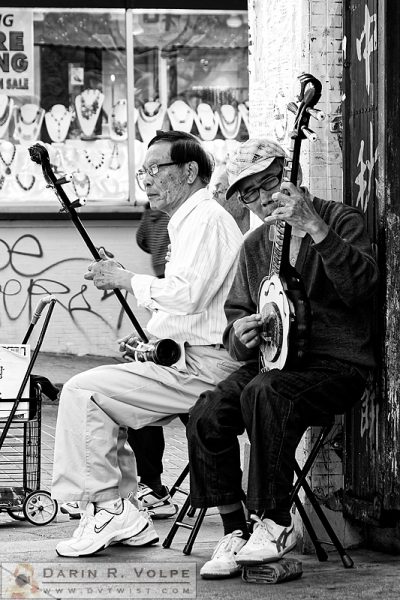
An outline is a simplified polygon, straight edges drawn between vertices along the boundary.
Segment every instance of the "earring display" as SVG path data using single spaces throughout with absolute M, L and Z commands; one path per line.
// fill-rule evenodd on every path
M 45 111 L 36 104 L 32 103 L 27 103 L 16 109 L 15 114 L 15 125 L 14 138 L 22 143 L 23 142 L 34 142 L 38 139 L 42 125 Z
M 5 137 L 10 124 L 11 119 L 13 112 L 14 106 L 14 102 L 12 98 L 10 98 L 6 95 L 0 95 L 0 138 Z
M 127 99 L 121 99 L 116 102 L 112 107 L 111 121 L 110 132 L 110 139 L 117 141 L 124 141 L 128 138 L 127 127 L 128 116 L 127 111 Z
M 74 112 L 69 110 L 62 104 L 55 104 L 49 111 L 45 113 L 45 122 L 48 133 L 51 140 L 56 143 L 64 142 L 67 136 L 70 127 Z
M 93 137 L 96 125 L 104 100 L 104 94 L 97 89 L 91 89 L 89 88 L 82 91 L 82 93 L 76 96 L 75 101 L 76 112 L 79 124 L 85 137 L 89 138 Z
M 181 100 L 175 100 L 167 109 L 168 116 L 173 130 L 177 130 L 186 132 L 190 133 L 193 125 L 194 119 L 194 111 L 185 101 Z
M 166 110 L 159 101 L 148 101 L 143 104 L 145 105 L 139 107 L 139 111 L 137 124 L 143 142 L 147 145 L 150 140 L 156 135 L 156 131 L 162 129 L 164 118 L 165 118 Z

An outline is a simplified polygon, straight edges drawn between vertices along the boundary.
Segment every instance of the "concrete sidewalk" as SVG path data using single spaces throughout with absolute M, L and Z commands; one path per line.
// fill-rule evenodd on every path
M 303 562 L 303 575 L 301 579 L 277 585 L 249 584 L 238 578 L 215 581 L 202 580 L 199 576 L 199 568 L 210 556 L 217 541 L 223 535 L 218 512 L 214 509 L 208 512 L 193 548 L 192 554 L 186 557 L 182 551 L 187 539 L 188 531 L 180 528 L 170 549 L 164 549 L 161 544 L 172 525 L 172 519 L 155 521 L 155 526 L 160 538 L 159 545 L 143 548 L 129 548 L 121 546 L 114 546 L 93 557 L 85 559 L 62 559 L 55 554 L 55 546 L 60 539 L 69 537 L 78 524 L 59 512 L 54 522 L 43 527 L 12 520 L 7 513 L 0 513 L 0 561 L 3 580 L 9 575 L 11 565 L 22 562 L 31 563 L 43 563 L 47 566 L 82 568 L 86 566 L 99 567 L 105 563 L 110 567 L 121 565 L 130 571 L 146 562 L 158 569 L 166 563 L 175 568 L 193 565 L 197 572 L 197 593 L 185 597 L 196 597 L 200 600 L 234 598 L 238 600 L 248 600 L 260 597 L 277 600 L 345 599 L 370 600 L 398 600 L 400 596 L 400 557 L 360 549 L 348 551 L 355 563 L 354 569 L 345 569 L 336 552 L 330 552 L 329 561 L 321 563 L 312 555 L 289 554 Z M 109 358 L 89 356 L 81 357 L 40 353 L 34 369 L 35 373 L 48 377 L 54 384 L 61 385 L 75 373 L 114 360 Z M 177 420 L 165 428 L 166 448 L 164 459 L 164 482 L 171 486 L 187 461 L 186 440 L 182 424 Z M 43 406 L 42 429 L 42 487 L 48 490 L 50 483 L 57 404 L 46 401 Z M 129 598 L 147 598 L 182 597 L 171 592 L 169 596 L 149 586 L 147 591 L 142 590 L 141 595 L 133 589 Z M 111 599 L 115 596 L 94 590 L 90 593 L 91 598 Z M 182 503 L 185 496 L 178 493 L 174 498 Z

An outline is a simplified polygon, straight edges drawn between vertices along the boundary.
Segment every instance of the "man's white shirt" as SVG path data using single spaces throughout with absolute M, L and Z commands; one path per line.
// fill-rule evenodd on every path
M 132 290 L 140 306 L 150 309 L 153 313 L 146 328 L 150 335 L 159 338 L 171 338 L 180 343 L 186 342 L 192 345 L 220 344 L 226 324 L 224 304 L 234 278 L 239 252 L 243 237 L 233 217 L 214 200 L 210 198 L 207 188 L 203 188 L 192 195 L 174 214 L 169 221 L 168 228 L 171 244 L 171 257 L 166 266 L 164 280 L 150 275 L 134 275 L 131 280 Z

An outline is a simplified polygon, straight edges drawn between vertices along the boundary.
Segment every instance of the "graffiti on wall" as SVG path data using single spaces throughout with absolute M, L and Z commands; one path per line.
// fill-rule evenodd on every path
M 377 18 L 376 14 L 370 14 L 369 7 L 365 5 L 364 25 L 360 36 L 356 40 L 356 47 L 357 57 L 360 62 L 364 60 L 365 62 L 365 81 L 367 93 L 369 96 L 371 83 L 371 54 L 377 50 Z
M 369 147 L 364 157 L 365 141 L 363 138 L 360 142 L 357 165 L 358 169 L 357 175 L 355 179 L 355 185 L 359 188 L 356 200 L 356 206 L 360 207 L 363 212 L 366 211 L 374 188 L 373 183 L 373 179 L 375 168 L 378 158 L 378 150 L 377 145 L 374 150 L 373 123 L 370 121 Z
M 8 278 L 3 278 L 0 284 L 1 320 L 1 313 L 10 321 L 14 322 L 27 314 L 30 320 L 37 303 L 42 295 L 53 294 L 57 297 L 58 304 L 68 315 L 74 325 L 85 335 L 85 332 L 77 317 L 83 312 L 93 316 L 111 329 L 117 331 L 121 328 L 123 315 L 122 306 L 117 318 L 117 323 L 109 323 L 101 313 L 93 309 L 87 284 L 81 284 L 78 289 L 73 289 L 65 282 L 65 273 L 71 271 L 71 263 L 88 263 L 88 258 L 69 258 L 50 262 L 43 267 L 44 254 L 42 245 L 36 236 L 29 234 L 20 235 L 12 244 L 0 238 L 0 272 L 8 271 Z M 112 296 L 114 292 L 103 292 L 100 302 L 105 302 Z

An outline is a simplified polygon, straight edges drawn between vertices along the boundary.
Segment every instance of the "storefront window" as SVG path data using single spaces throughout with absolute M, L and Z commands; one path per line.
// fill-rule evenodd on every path
M 147 143 L 158 129 L 182 129 L 200 136 L 219 164 L 223 164 L 232 147 L 248 137 L 247 12 L 174 10 L 28 9 L 3 8 L 0 23 L 0 207 L 20 207 L 19 213 L 42 210 L 56 203 L 54 192 L 47 188 L 40 168 L 30 160 L 28 148 L 40 140 L 49 150 L 52 167 L 57 177 L 68 172 L 73 178 L 64 188 L 69 197 L 86 199 L 86 210 L 98 210 L 101 206 L 104 212 L 131 207 L 145 201 L 144 193 L 136 186 L 134 174 L 142 163 Z

